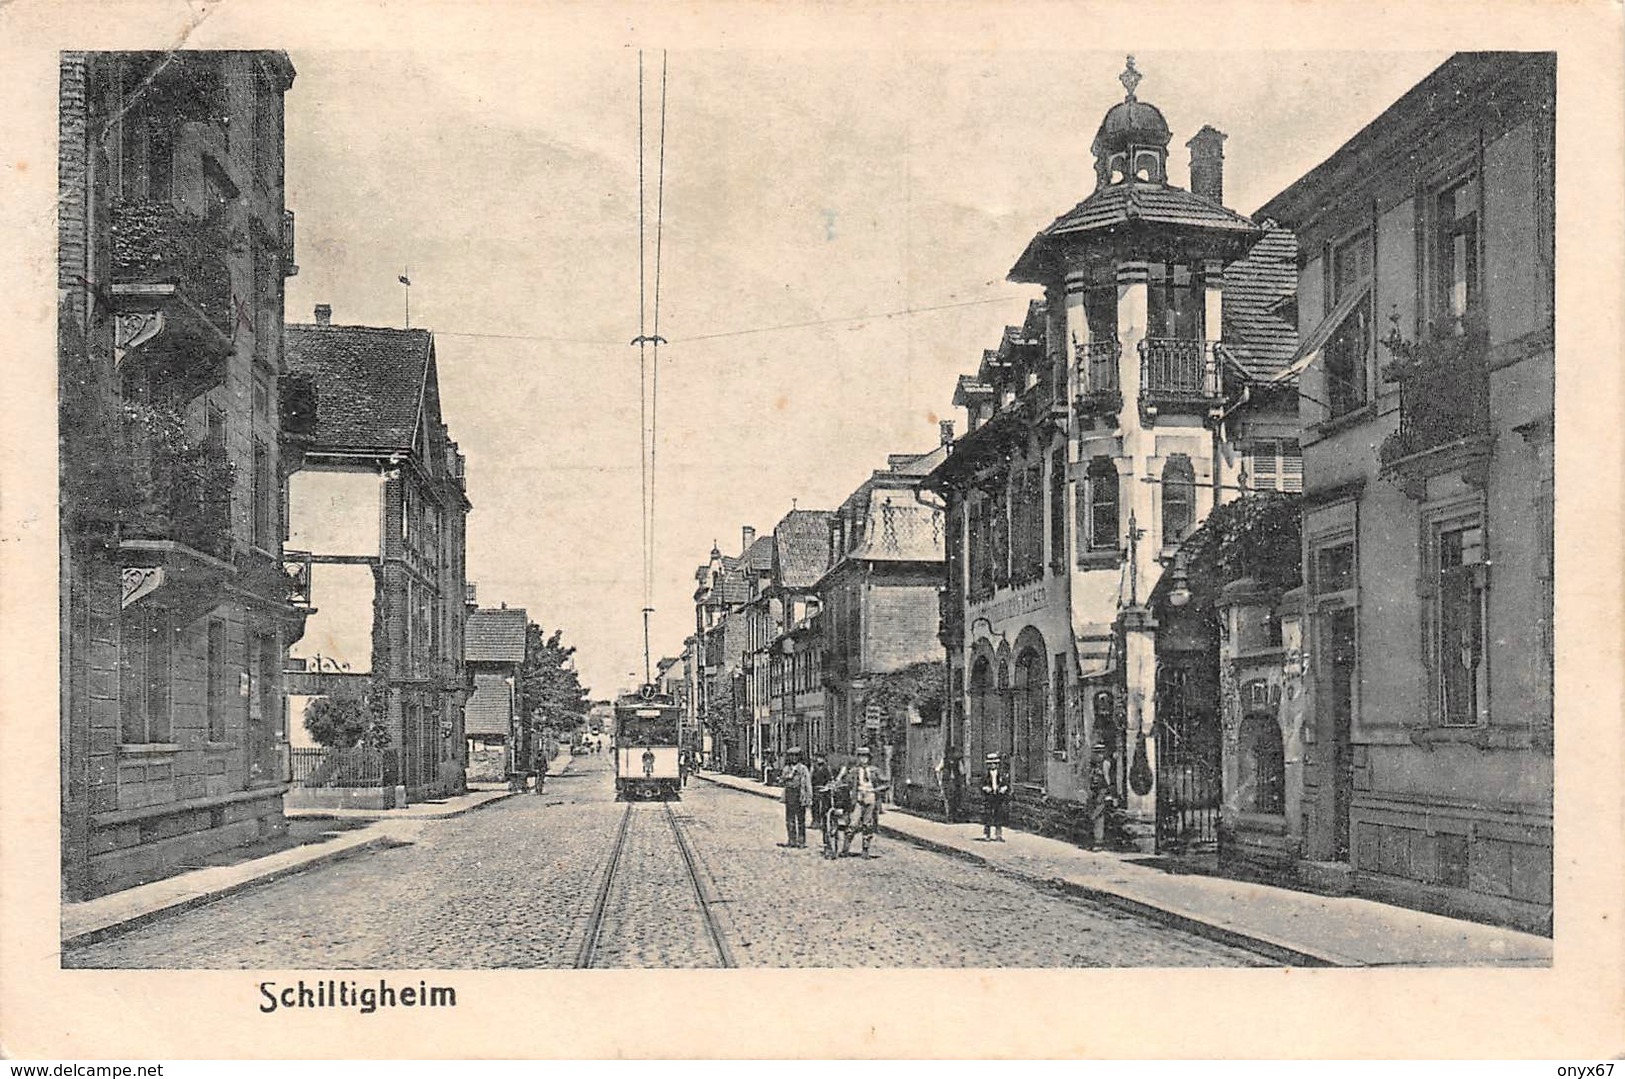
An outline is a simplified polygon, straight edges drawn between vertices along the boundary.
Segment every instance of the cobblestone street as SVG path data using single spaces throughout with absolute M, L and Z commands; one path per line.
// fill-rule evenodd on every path
M 575 966 L 625 807 L 615 802 L 606 758 L 580 758 L 574 773 L 550 779 L 545 796 L 517 796 L 454 819 L 421 822 L 411 844 L 299 874 L 67 953 L 62 965 L 83 968 L 530 968 Z M 693 781 L 674 810 L 714 896 L 723 932 L 739 965 L 767 967 L 1265 966 L 1262 957 L 1075 898 L 1052 894 L 946 856 L 881 838 L 874 859 L 824 860 L 813 831 L 808 849 L 783 848 L 782 809 L 764 799 Z M 637 803 L 605 909 L 596 965 L 648 967 L 709 966 L 716 962 L 662 806 Z

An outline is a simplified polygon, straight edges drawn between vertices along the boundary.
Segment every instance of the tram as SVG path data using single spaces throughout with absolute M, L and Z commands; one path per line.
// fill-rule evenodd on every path
M 616 700 L 613 736 L 617 801 L 645 797 L 679 797 L 681 788 L 680 755 L 680 721 L 682 708 L 669 698 L 655 694 L 653 686 L 645 685 L 639 693 L 624 695 Z

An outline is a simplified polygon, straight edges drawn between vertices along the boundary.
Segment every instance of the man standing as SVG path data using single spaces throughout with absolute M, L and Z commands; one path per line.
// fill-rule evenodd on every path
M 982 817 L 984 829 L 983 840 L 1004 841 L 1002 833 L 1006 815 L 1006 808 L 1011 789 L 1007 771 L 1002 768 L 999 753 L 989 753 L 986 758 L 986 771 L 981 788 L 983 799 Z
M 806 847 L 806 811 L 812 800 L 812 786 L 810 772 L 802 761 L 800 747 L 792 747 L 786 753 L 787 762 L 780 777 L 784 790 L 784 800 L 788 847 Z
M 813 811 L 814 825 L 823 835 L 827 830 L 827 818 L 830 806 L 830 794 L 829 789 L 833 776 L 824 755 L 818 754 L 810 773 L 810 777 L 813 793 Z M 826 846 L 828 838 L 825 834 Z
M 853 830 L 862 830 L 862 851 L 865 858 L 873 857 L 870 847 L 877 828 L 880 795 L 889 785 L 879 769 L 871 763 L 872 757 L 868 746 L 858 749 L 856 763 L 843 768 L 836 782 L 846 785 L 851 791 L 854 811 Z M 850 853 L 851 831 L 847 832 L 842 853 Z

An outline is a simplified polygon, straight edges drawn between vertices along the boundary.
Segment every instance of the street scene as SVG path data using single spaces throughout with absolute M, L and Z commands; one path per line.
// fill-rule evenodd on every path
M 1088 54 L 1058 86 L 1012 57 L 671 53 L 652 49 L 539 63 L 288 51 L 62 52 L 59 67 L 61 965 L 68 968 L 291 969 L 1549 966 L 1553 931 L 1556 57 L 1533 51 L 1358 56 L 1341 83 L 1306 58 Z
M 1193 966 L 1273 966 L 1269 958 L 1007 878 L 907 844 L 884 842 L 873 859 L 823 860 L 816 851 L 782 847 L 782 817 L 768 801 L 694 779 L 679 802 L 616 803 L 610 765 L 601 758 L 587 758 L 548 781 L 542 797 L 515 797 L 453 820 L 425 822 L 410 844 L 263 886 L 88 947 L 70 949 L 63 962 L 70 967 L 270 968 L 547 968 Z M 675 833 L 692 849 L 696 887 Z M 706 927 L 707 918 L 718 919 L 717 940 Z

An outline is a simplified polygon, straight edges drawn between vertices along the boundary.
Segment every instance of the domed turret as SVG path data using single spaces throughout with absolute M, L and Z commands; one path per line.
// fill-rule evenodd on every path
M 1135 91 L 1142 77 L 1135 67 L 1134 57 L 1129 55 L 1125 70 L 1119 77 L 1127 92 L 1124 100 L 1107 111 L 1091 147 L 1096 163 L 1098 183 L 1102 186 L 1132 181 L 1166 184 L 1166 156 L 1172 133 L 1163 115 L 1154 105 L 1136 99 Z

